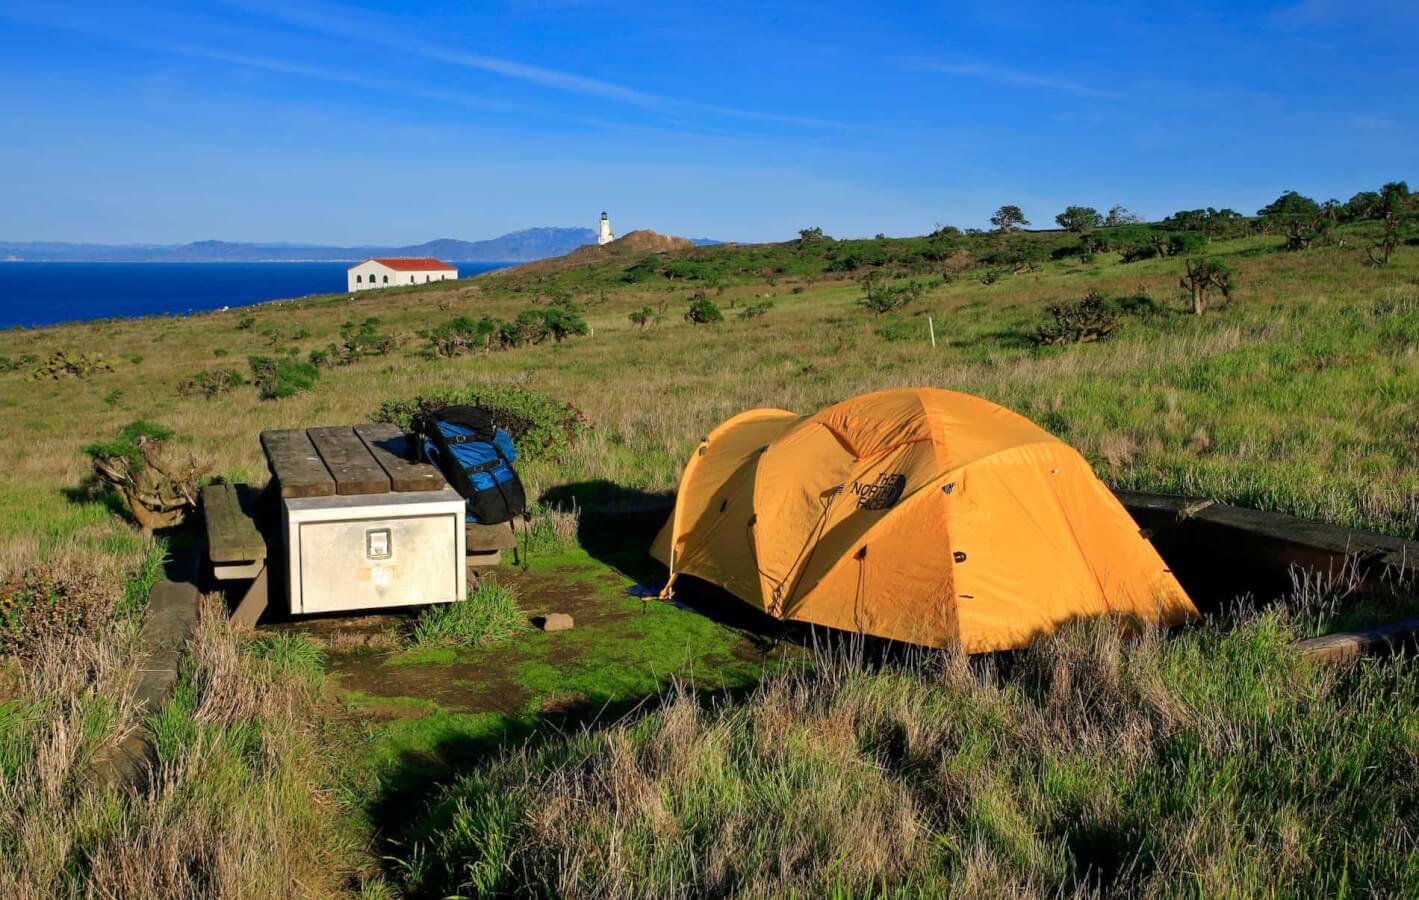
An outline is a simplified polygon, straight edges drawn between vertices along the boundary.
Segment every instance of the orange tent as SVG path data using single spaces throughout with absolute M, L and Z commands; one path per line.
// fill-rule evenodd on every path
M 671 571 L 666 597 L 680 574 L 703 578 L 773 616 L 938 647 L 958 643 L 969 653 L 1015 648 L 1071 619 L 1113 613 L 1172 624 L 1196 615 L 1196 609 L 1139 528 L 1078 452 L 1025 418 L 986 400 L 944 389 L 890 389 L 843 401 L 809 417 L 770 408 L 737 414 L 710 433 L 685 467 L 673 513 L 651 550 Z

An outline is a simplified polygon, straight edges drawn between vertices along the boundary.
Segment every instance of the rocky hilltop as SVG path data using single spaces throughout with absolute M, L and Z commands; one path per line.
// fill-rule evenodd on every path
M 497 271 L 503 273 L 544 272 L 557 271 L 601 262 L 620 257 L 633 257 L 689 249 L 700 245 L 695 241 L 682 237 L 663 235 L 648 229 L 642 229 L 629 232 L 620 238 L 603 245 L 588 244 L 561 256 L 544 259 Z

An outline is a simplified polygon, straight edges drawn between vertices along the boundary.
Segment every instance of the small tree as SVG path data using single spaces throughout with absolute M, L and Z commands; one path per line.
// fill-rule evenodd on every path
M 1170 237 L 1163 233 L 1157 232 L 1153 232 L 1148 235 L 1148 241 L 1155 254 L 1160 257 L 1166 257 L 1170 254 L 1171 246 Z
M 703 293 L 697 293 L 690 301 L 684 316 L 684 320 L 694 325 L 719 323 L 723 321 L 723 315 L 718 306 Z
M 395 338 L 379 331 L 380 321 L 377 317 L 369 317 L 361 321 L 350 320 L 342 324 L 340 334 L 339 358 L 342 363 L 349 363 L 365 357 L 386 355 L 394 349 Z
M 1230 300 L 1233 277 L 1233 273 L 1227 265 L 1218 259 L 1198 257 L 1186 260 L 1184 274 L 1180 280 L 1179 285 L 1191 293 L 1191 311 L 1196 315 L 1201 315 L 1205 311 L 1207 295 L 1213 289 L 1219 290 L 1226 299 Z
M 1200 233 L 1188 231 L 1179 233 L 1169 236 L 1167 243 L 1168 255 L 1192 255 L 1202 252 L 1207 245 L 1207 239 Z
M 1382 230 L 1375 242 L 1366 248 L 1366 254 L 1372 265 L 1379 267 L 1387 266 L 1390 261 L 1395 250 L 1404 240 L 1406 236 L 1398 218 L 1388 218 L 1383 221 Z
M 123 427 L 114 441 L 90 445 L 83 450 L 91 459 L 96 477 L 123 498 L 130 512 L 144 534 L 149 535 L 156 529 L 178 524 L 187 512 L 196 506 L 199 481 L 202 475 L 191 456 L 184 465 L 171 463 L 165 457 L 165 449 L 173 434 L 171 430 L 147 421 L 136 420 Z
M 233 369 L 201 370 L 189 378 L 177 383 L 176 392 L 181 396 L 200 395 L 208 399 L 227 393 L 244 383 L 241 374 Z
M 1104 227 L 1117 227 L 1125 225 L 1138 224 L 1142 222 L 1142 218 L 1134 214 L 1121 205 L 1115 204 L 1110 209 L 1104 221 Z
M 628 314 L 629 321 L 643 330 L 649 325 L 654 323 L 656 316 L 655 310 L 649 306 L 645 306 L 640 309 L 633 311 Z
M 1314 241 L 1328 232 L 1331 221 L 1317 202 L 1294 191 L 1286 191 L 1274 201 L 1257 211 L 1265 229 L 1271 232 L 1279 231 L 1287 236 L 1286 249 L 1295 251 L 1308 249 Z
M 560 343 L 569 336 L 583 336 L 589 334 L 589 328 L 577 307 L 570 297 L 554 301 L 542 314 L 544 325 L 556 343 Z
M 300 361 L 290 356 L 272 357 L 253 356 L 248 359 L 254 383 L 262 400 L 282 399 L 312 390 L 319 377 L 319 372 L 315 365 Z
M 893 286 L 881 272 L 871 271 L 859 281 L 864 296 L 857 301 L 858 305 L 878 316 L 903 308 L 920 298 L 923 288 L 918 282 L 911 282 L 902 286 Z
M 1010 232 L 1031 223 L 1026 219 L 1020 207 L 1016 205 L 1004 205 L 998 209 L 990 219 L 991 224 L 995 226 L 1000 232 Z
M 1083 233 L 1103 225 L 1103 218 L 1097 210 L 1091 207 L 1079 206 L 1070 206 L 1055 217 L 1056 224 L 1069 231 L 1077 233 Z
M 539 344 L 551 334 L 541 310 L 525 309 L 514 320 L 501 330 L 500 340 L 504 347 L 515 347 Z
M 1090 290 L 1082 299 L 1052 303 L 1045 309 L 1051 320 L 1038 327 L 1035 339 L 1036 344 L 1074 344 L 1106 340 L 1117 327 L 1117 315 L 1108 306 L 1100 292 Z
M 804 245 L 823 242 L 831 239 L 826 235 L 821 227 L 815 226 L 801 229 L 800 228 L 798 241 L 800 245 Z
M 490 349 L 491 340 L 497 329 L 497 322 L 487 315 L 476 321 L 466 316 L 460 316 L 440 324 L 429 332 L 428 337 L 430 348 L 435 354 L 445 357 L 455 357 L 476 348 Z

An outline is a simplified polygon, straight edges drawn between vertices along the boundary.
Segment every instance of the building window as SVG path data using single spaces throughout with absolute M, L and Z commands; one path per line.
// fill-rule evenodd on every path
M 358 284 L 362 283 L 362 276 L 358 274 L 357 273 L 355 281 Z
M 388 282 L 388 275 L 384 275 L 383 278 L 383 283 L 387 284 Z

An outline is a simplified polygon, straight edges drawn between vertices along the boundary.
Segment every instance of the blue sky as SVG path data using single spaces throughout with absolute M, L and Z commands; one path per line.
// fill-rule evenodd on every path
M 568 0 L 400 4 L 239 0 L 217 3 L 46 3 L 0 0 L 0 239 L 173 243 L 201 239 L 403 244 L 444 236 L 476 239 L 537 225 L 589 225 L 605 207 L 617 228 L 742 240 L 781 240 L 812 224 L 838 236 L 923 233 L 938 223 L 982 227 L 996 206 L 1015 202 L 1040 226 L 1067 204 L 1124 205 L 1150 217 L 1208 204 L 1251 212 L 1285 189 L 1340 199 L 1393 178 L 1419 179 L 1419 2 L 1319 0 L 1279 3 L 956 4 L 583 2 Z

